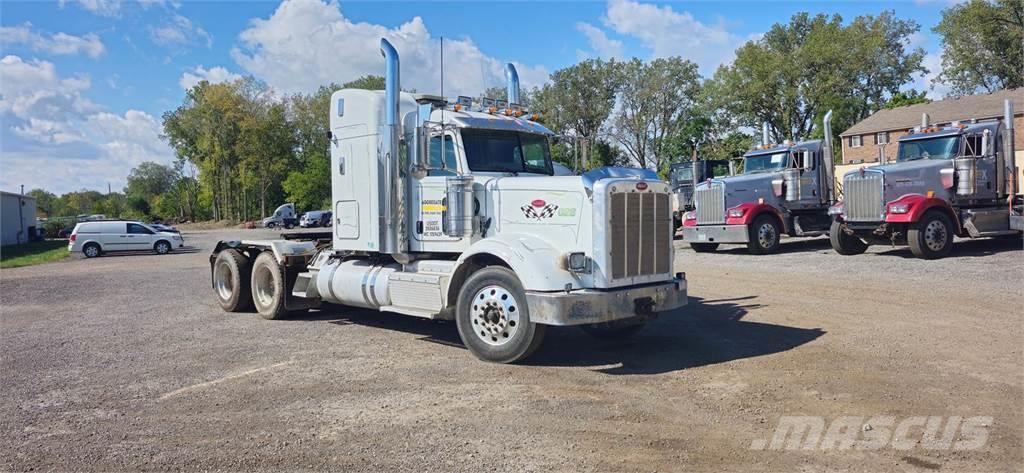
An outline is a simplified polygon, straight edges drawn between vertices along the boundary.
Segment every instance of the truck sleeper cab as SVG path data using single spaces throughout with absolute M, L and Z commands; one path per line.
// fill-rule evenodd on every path
M 843 177 L 844 199 L 829 211 L 835 218 L 830 230 L 831 245 L 836 252 L 843 255 L 862 254 L 872 243 L 908 245 L 915 256 L 926 260 L 945 257 L 952 249 L 954 236 L 971 238 L 1018 235 L 1024 230 L 1023 203 L 1015 178 L 1012 117 L 1012 102 L 1006 100 L 1003 120 L 964 124 L 954 123 L 946 127 L 928 126 L 926 115 L 921 126 L 900 138 L 896 162 L 848 172 Z
M 827 235 L 830 223 L 828 210 L 835 200 L 834 166 L 829 111 L 824 118 L 825 140 L 813 140 L 792 144 L 768 145 L 767 123 L 764 129 L 762 146 L 743 155 L 743 174 L 717 179 L 709 179 L 697 185 L 694 195 L 695 210 L 685 213 L 683 220 L 683 237 L 695 252 L 712 252 L 722 243 L 745 243 L 750 254 L 768 254 L 778 251 L 783 232 L 793 237 Z
M 462 341 L 473 354 L 483 360 L 506 363 L 524 359 L 540 346 L 548 325 L 579 325 L 597 336 L 624 336 L 636 332 L 648 319 L 686 304 L 686 279 L 674 271 L 668 186 L 651 172 L 615 168 L 592 171 L 581 176 L 554 176 L 548 140 L 552 134 L 517 105 L 518 85 L 514 67 L 507 66 L 511 103 L 461 97 L 453 104 L 439 97 L 400 93 L 397 53 L 385 39 L 380 46 L 387 62 L 385 92 L 343 89 L 333 94 L 330 108 L 333 224 L 331 242 L 280 240 L 219 242 L 210 260 L 214 291 L 223 309 L 234 312 L 254 307 L 264 318 L 277 318 L 327 302 L 434 319 L 455 320 Z

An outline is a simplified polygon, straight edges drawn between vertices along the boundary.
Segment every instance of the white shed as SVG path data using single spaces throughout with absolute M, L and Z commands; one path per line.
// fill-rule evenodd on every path
M 0 245 L 10 245 L 28 242 L 36 230 L 37 206 L 35 198 L 30 196 L 0 191 Z

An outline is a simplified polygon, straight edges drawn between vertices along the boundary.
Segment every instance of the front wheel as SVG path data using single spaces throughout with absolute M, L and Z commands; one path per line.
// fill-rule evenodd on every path
M 505 267 L 490 266 L 473 273 L 461 288 L 456 309 L 456 322 L 460 337 L 466 347 L 479 359 L 497 363 L 514 363 L 531 355 L 542 343 L 547 327 L 531 322 L 525 292 L 515 273 Z
M 748 251 L 752 254 L 768 254 L 777 252 L 780 245 L 780 227 L 776 219 L 772 216 L 768 214 L 762 214 L 756 218 L 748 228 Z
M 908 230 L 907 237 L 911 251 L 916 257 L 924 259 L 937 259 L 948 255 L 952 248 L 954 231 L 953 226 L 948 216 L 941 212 L 932 210 L 928 212 L 915 224 Z
M 273 229 L 277 226 L 275 222 L 270 222 L 266 224 L 266 228 L 271 229 Z
M 154 250 L 157 254 L 162 255 L 166 254 L 170 252 L 172 248 L 169 242 L 162 240 L 157 242 L 154 246 Z
M 835 219 L 831 225 L 829 235 L 830 243 L 832 247 L 838 254 L 847 256 L 861 254 L 867 250 L 868 244 L 854 235 L 848 234 L 843 228 L 843 223 Z

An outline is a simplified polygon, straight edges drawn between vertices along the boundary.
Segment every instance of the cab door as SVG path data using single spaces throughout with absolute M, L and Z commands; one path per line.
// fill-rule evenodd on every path
M 440 133 L 432 134 L 429 142 L 427 160 L 429 168 L 428 175 L 417 181 L 413 180 L 414 197 L 413 201 L 417 208 L 410 213 L 414 218 L 412 224 L 412 249 L 423 250 L 422 242 L 448 242 L 460 239 L 444 235 L 444 218 L 447 207 L 446 196 L 446 177 L 458 174 L 461 170 L 454 133 L 446 132 L 443 139 L 444 145 L 442 149 L 442 137 Z
M 818 157 L 820 153 L 812 151 L 808 149 L 801 148 L 793 151 L 793 160 L 794 164 L 800 171 L 800 204 L 809 206 L 818 205 L 821 201 L 818 173 L 821 172 L 821 166 L 818 165 Z
M 152 249 L 154 242 L 155 233 L 144 226 L 136 223 L 127 223 L 127 244 L 124 249 L 131 250 L 145 250 Z

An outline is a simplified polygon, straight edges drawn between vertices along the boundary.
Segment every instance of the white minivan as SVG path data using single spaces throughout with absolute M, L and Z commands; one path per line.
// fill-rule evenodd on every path
M 166 254 L 176 247 L 182 247 L 184 243 L 180 234 L 171 232 L 160 232 L 140 222 L 134 221 L 92 221 L 78 223 L 70 235 L 68 248 L 70 252 L 80 251 L 88 258 L 96 257 L 107 251 L 153 251 L 159 254 Z

